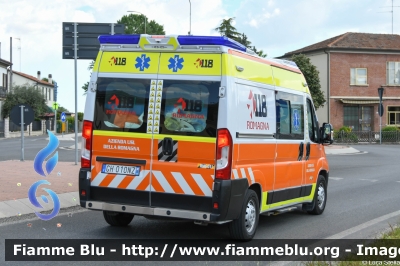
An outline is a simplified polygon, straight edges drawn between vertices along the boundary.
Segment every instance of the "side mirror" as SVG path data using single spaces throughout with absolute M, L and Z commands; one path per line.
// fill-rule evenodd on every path
M 323 125 L 320 129 L 321 135 L 321 139 L 320 143 L 329 145 L 333 143 L 334 139 L 333 138 L 333 128 L 331 124 L 327 123 L 323 123 Z

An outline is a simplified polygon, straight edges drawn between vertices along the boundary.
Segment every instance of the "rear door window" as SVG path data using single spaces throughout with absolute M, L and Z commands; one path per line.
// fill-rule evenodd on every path
M 94 129 L 100 130 L 138 132 L 142 133 L 146 133 L 147 117 L 145 110 L 147 111 L 150 84 L 150 80 L 142 79 L 112 78 L 99 78 L 97 85 L 96 102 L 94 121 Z
M 160 127 L 160 134 L 198 136 L 215 137 L 216 135 L 219 95 L 218 94 L 220 82 L 204 81 L 165 80 L 164 80 L 164 84 L 162 102 L 162 111 Z

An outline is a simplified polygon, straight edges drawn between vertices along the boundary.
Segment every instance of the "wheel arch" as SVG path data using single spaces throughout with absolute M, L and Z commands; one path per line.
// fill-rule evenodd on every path
M 259 207 L 261 211 L 262 201 L 262 189 L 260 184 L 258 183 L 254 183 L 247 189 L 255 191 L 256 195 L 257 194 L 259 202 Z
M 323 169 L 321 171 L 320 169 L 319 175 L 325 176 L 324 177 L 326 182 L 326 186 L 328 186 L 329 172 L 327 170 Z

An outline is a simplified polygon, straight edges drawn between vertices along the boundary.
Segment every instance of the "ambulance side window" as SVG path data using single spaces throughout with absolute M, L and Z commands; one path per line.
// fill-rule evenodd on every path
M 279 92 L 276 95 L 276 113 L 277 133 L 276 135 L 277 139 L 304 139 L 304 112 L 303 97 L 298 95 L 293 94 L 289 93 Z
M 312 105 L 311 101 L 308 99 L 307 100 L 307 112 L 309 137 L 311 141 L 316 142 L 318 142 L 318 121 L 317 121 L 313 106 Z

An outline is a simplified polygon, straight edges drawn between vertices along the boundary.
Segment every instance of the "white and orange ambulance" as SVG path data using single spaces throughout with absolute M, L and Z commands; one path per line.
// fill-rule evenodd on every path
M 309 90 L 304 77 L 294 62 L 260 58 L 240 44 L 226 37 L 188 36 L 112 35 L 99 37 L 101 47 L 94 66 L 87 94 L 82 135 L 82 153 L 79 177 L 80 205 L 85 208 L 103 211 L 106 222 L 115 226 L 127 226 L 135 215 L 188 219 L 200 224 L 215 223 L 219 224 L 228 223 L 232 239 L 251 240 L 255 234 L 260 214 L 282 213 L 302 204 L 305 211 L 315 214 L 322 214 L 326 204 L 329 169 L 323 146 L 332 143 L 331 125 L 326 123 L 319 127 Z

